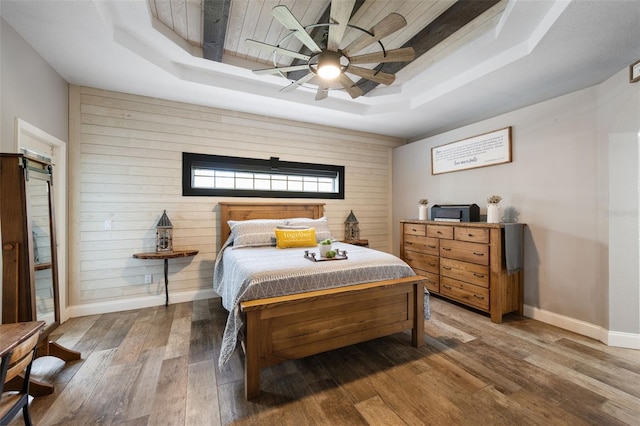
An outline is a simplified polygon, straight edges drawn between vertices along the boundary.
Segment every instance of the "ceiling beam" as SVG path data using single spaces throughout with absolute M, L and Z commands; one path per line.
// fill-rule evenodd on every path
M 203 0 L 203 57 L 212 61 L 222 62 L 227 24 L 228 23 L 231 0 Z
M 401 47 L 413 47 L 415 51 L 415 59 L 428 51 L 466 25 L 499 2 L 501 0 L 463 0 L 455 3 Z M 382 71 L 394 74 L 406 66 L 408 62 L 383 63 Z M 370 80 L 360 79 L 357 84 L 365 94 L 377 87 L 379 83 Z

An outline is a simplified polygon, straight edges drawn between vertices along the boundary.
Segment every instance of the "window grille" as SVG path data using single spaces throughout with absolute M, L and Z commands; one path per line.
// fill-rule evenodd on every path
M 183 195 L 198 196 L 225 196 L 291 198 L 313 198 L 344 199 L 344 166 L 281 161 L 275 156 L 267 160 L 202 154 L 183 153 Z

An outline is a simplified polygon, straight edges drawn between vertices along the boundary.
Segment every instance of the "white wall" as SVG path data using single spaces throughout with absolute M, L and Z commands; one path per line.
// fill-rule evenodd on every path
M 610 134 L 625 130 L 637 135 L 639 128 L 640 84 L 631 85 L 628 81 L 628 70 L 623 70 L 603 84 L 393 149 L 393 171 L 394 221 L 417 217 L 417 199 L 428 198 L 434 203 L 477 203 L 486 213 L 486 198 L 495 193 L 503 197 L 502 207 L 514 207 L 519 213 L 519 221 L 527 224 L 525 236 L 525 303 L 531 312 L 546 314 L 561 323 L 566 320 L 588 330 L 609 329 L 609 213 L 608 199 L 610 166 L 607 159 Z M 512 126 L 512 163 L 433 176 L 430 172 L 430 148 L 501 128 Z M 636 273 L 634 282 L 622 287 L 620 297 L 635 298 L 635 316 L 616 320 L 615 330 L 638 334 L 638 277 Z M 636 188 L 633 197 L 637 200 L 638 179 L 622 192 Z M 397 246 L 399 229 L 397 225 L 393 236 Z M 634 237 L 637 248 L 638 238 L 636 224 Z M 638 259 L 637 255 L 632 266 L 637 270 Z M 636 204 L 635 216 L 632 220 L 638 221 Z M 637 164 L 637 153 L 631 161 Z
M 609 317 L 610 321 L 609 325 L 612 330 L 627 332 L 635 332 L 628 318 L 639 318 L 640 285 L 639 244 L 639 231 L 638 212 L 639 202 L 638 185 L 639 181 L 638 170 L 639 155 L 637 134 L 626 134 L 620 133 L 610 135 L 609 140 L 610 179 L 609 216 L 609 257 L 610 261 L 609 278 L 609 298 L 611 309 Z
M 132 259 L 133 253 L 155 250 L 155 226 L 165 208 L 174 228 L 174 246 L 200 250 L 195 258 L 169 260 L 169 280 L 170 300 L 174 302 L 191 298 L 212 296 L 212 272 L 219 242 L 218 201 L 241 200 L 215 197 L 182 197 L 182 151 L 266 159 L 275 156 L 284 161 L 315 162 L 345 166 L 345 200 L 326 200 L 326 213 L 334 237 L 344 237 L 344 222 L 352 208 L 359 221 L 362 238 L 367 238 L 373 248 L 391 251 L 391 150 L 404 142 L 400 139 L 303 123 L 95 89 L 72 86 L 70 93 L 70 220 L 73 225 L 70 240 L 70 299 L 74 316 L 164 303 L 162 261 Z M 154 285 L 144 284 L 144 274 L 154 275 Z M 104 220 L 111 220 L 112 230 L 104 230 Z
M 629 84 L 628 69 L 624 69 L 617 75 L 598 86 L 599 115 L 598 120 L 598 139 L 603 142 L 598 155 L 606 168 L 608 180 L 602 181 L 600 191 L 603 205 L 607 213 L 605 217 L 608 228 L 608 273 L 603 282 L 608 282 L 609 318 L 608 329 L 616 332 L 610 339 L 624 338 L 625 332 L 640 336 L 640 264 L 639 260 L 640 222 L 639 172 L 640 164 L 639 154 L 640 134 L 640 83 Z
M 32 47 L 0 17 L 0 105 L 1 111 L 0 122 L 0 146 L 1 152 L 15 152 L 14 129 L 15 118 L 19 117 L 26 121 L 63 141 L 68 141 L 68 84 Z

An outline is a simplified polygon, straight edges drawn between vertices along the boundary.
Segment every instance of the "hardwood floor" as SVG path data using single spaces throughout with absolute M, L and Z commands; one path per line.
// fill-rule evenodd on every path
M 82 360 L 67 364 L 50 357 L 38 359 L 33 371 L 57 383 L 54 394 L 34 399 L 30 408 L 35 425 L 217 425 L 221 424 L 256 425 L 394 425 L 398 424 L 471 425 L 582 425 L 640 425 L 640 351 L 608 347 L 601 343 L 530 319 L 508 316 L 503 324 L 493 324 L 487 317 L 433 297 L 432 320 L 425 322 L 426 346 L 411 348 L 409 334 L 400 334 L 263 369 L 261 398 L 251 402 L 244 400 L 242 359 L 238 350 L 225 370 L 217 370 L 219 343 L 227 315 L 216 299 L 71 319 L 56 330 L 53 337 L 65 346 L 82 352 Z M 23 424 L 20 415 L 11 424 Z

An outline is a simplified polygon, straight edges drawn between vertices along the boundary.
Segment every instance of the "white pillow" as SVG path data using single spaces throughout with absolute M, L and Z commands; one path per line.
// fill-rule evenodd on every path
M 302 218 L 294 218 L 286 220 L 286 226 L 302 226 L 311 228 L 311 227 L 315 228 L 315 233 L 317 242 L 320 242 L 329 239 L 332 241 L 337 241 L 332 235 L 330 230 L 328 224 L 326 217 L 322 217 L 318 219 Z
M 285 225 L 287 221 L 280 219 L 254 219 L 256 220 L 238 221 L 228 221 L 233 239 L 233 248 L 247 247 L 270 246 L 275 246 L 276 238 L 274 230 L 276 227 Z

